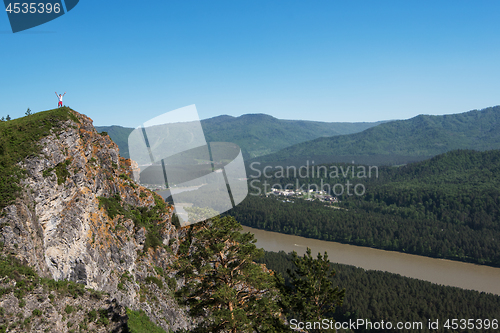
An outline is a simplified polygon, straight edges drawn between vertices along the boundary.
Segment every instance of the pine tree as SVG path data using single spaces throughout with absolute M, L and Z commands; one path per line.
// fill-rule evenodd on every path
M 342 305 L 345 294 L 345 289 L 341 290 L 337 287 L 333 287 L 332 281 L 330 279 L 335 275 L 335 271 L 331 268 L 327 253 L 322 256 L 319 252 L 316 260 L 311 256 L 311 249 L 307 247 L 307 252 L 303 257 L 299 257 L 295 251 L 292 253 L 294 266 L 294 270 L 287 269 L 287 273 L 291 278 L 291 286 L 286 286 L 282 279 L 279 284 L 281 288 L 284 298 L 282 304 L 289 314 L 300 317 L 302 321 L 319 321 L 323 319 L 329 319 L 334 313 L 336 307 Z
M 190 314 L 204 318 L 194 332 L 229 332 L 233 333 L 252 332 L 282 332 L 287 330 L 280 318 L 281 310 L 277 303 L 278 292 L 275 287 L 273 274 L 264 267 L 255 263 L 255 259 L 263 255 L 263 250 L 256 248 L 253 234 L 247 233 L 240 233 L 242 226 L 232 217 L 228 216 L 223 218 L 217 217 L 207 222 L 202 222 L 191 226 L 185 241 L 189 246 L 184 245 L 176 265 L 179 270 L 178 277 L 184 278 L 185 284 L 176 294 L 181 304 L 190 305 Z

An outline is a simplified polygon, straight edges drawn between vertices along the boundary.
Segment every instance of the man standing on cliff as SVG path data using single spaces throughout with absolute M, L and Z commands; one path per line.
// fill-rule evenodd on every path
M 62 104 L 63 97 L 66 93 L 66 91 L 63 95 L 59 94 L 59 96 L 56 91 L 55 93 L 59 100 L 58 105 L 58 107 L 62 107 L 63 106 L 63 102 Z

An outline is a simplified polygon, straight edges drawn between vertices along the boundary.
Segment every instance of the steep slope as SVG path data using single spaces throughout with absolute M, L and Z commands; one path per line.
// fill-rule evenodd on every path
M 355 134 L 316 139 L 289 147 L 278 152 L 253 160 L 263 163 L 272 163 L 290 161 L 302 163 L 306 160 L 314 160 L 318 163 L 339 162 L 350 162 L 354 159 L 357 163 L 374 164 L 401 164 L 424 159 L 455 149 L 465 149 L 484 150 L 500 148 L 500 105 L 480 110 L 475 110 L 459 114 L 437 116 L 421 115 L 408 120 L 391 121 Z
M 353 123 L 334 123 L 294 120 L 281 120 L 265 114 L 249 114 L 236 117 L 225 115 L 207 119 L 201 121 L 208 142 L 233 142 L 238 144 L 242 149 L 244 157 L 255 157 L 271 153 L 294 144 L 322 137 L 355 133 L 377 125 L 383 122 L 371 123 L 367 122 Z M 128 157 L 128 136 L 133 129 L 117 126 L 97 126 L 96 130 L 107 132 L 114 142 L 118 144 L 122 156 Z
M 176 283 L 169 265 L 173 259 L 172 252 L 176 249 L 178 230 L 171 222 L 172 207 L 167 207 L 161 198 L 148 190 L 133 183 L 129 178 L 132 173 L 131 161 L 120 157 L 117 145 L 106 135 L 99 135 L 92 125 L 92 119 L 66 108 L 39 113 L 10 122 L 0 123 L 2 134 L 2 161 L 6 162 L 5 153 L 14 151 L 11 143 L 19 139 L 19 135 L 39 133 L 31 138 L 37 149 L 27 150 L 27 156 L 14 158 L 17 166 L 1 165 L 19 171 L 17 194 L 14 201 L 4 200 L 0 220 L 1 260 L 9 262 L 11 256 L 21 264 L 32 267 L 34 274 L 15 273 L 15 288 L 5 289 L 0 294 L 0 321 L 8 325 L 10 331 L 27 332 L 26 327 L 16 322 L 16 314 L 37 322 L 35 326 L 54 332 L 68 332 L 72 325 L 89 325 L 100 331 L 125 330 L 127 318 L 125 308 L 144 311 L 154 322 L 166 330 L 189 327 L 191 324 L 183 310 L 179 308 L 171 295 Z M 53 286 L 67 279 L 103 293 L 104 299 L 94 299 L 91 294 L 81 292 L 82 300 L 76 303 L 60 293 L 56 286 L 54 303 L 47 301 L 48 294 L 44 285 Z M 99 327 L 87 318 L 88 311 L 99 309 L 106 305 L 106 309 Z M 19 293 L 21 286 L 34 284 L 42 289 L 31 288 L 24 293 Z M 39 284 L 34 276 L 60 281 Z M 11 279 L 4 271 L 1 282 L 5 288 Z M 40 308 L 45 308 L 43 315 L 35 315 Z M 119 319 L 117 324 L 109 324 L 113 317 Z M 74 310 L 66 310 L 66 305 L 74 306 Z

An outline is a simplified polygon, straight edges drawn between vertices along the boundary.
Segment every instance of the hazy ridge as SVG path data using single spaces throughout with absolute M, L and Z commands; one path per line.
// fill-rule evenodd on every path
M 354 134 L 317 139 L 297 144 L 283 149 L 275 153 L 260 157 L 253 160 L 265 163 L 274 163 L 290 161 L 295 164 L 308 160 L 314 160 L 318 163 L 339 162 L 350 162 L 353 158 L 357 163 L 374 164 L 401 164 L 425 159 L 451 150 L 460 149 L 487 150 L 500 148 L 500 105 L 480 110 L 475 110 L 463 113 L 438 116 L 422 115 L 406 120 L 390 121 Z
M 306 121 L 302 120 L 286 120 L 278 119 L 266 114 L 248 114 L 237 117 L 224 115 L 202 120 L 201 124 L 208 142 L 232 142 L 238 144 L 242 150 L 244 158 L 252 158 L 275 152 L 291 145 L 322 137 L 328 137 L 356 133 L 377 125 L 383 122 L 363 122 L 355 123 Z M 128 145 L 128 136 L 134 128 L 115 126 L 95 126 L 99 132 L 107 132 L 120 149 L 120 155 L 129 158 Z

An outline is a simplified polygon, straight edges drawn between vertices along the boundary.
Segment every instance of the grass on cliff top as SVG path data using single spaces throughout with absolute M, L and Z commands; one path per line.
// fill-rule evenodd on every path
M 70 119 L 78 123 L 78 119 L 70 111 L 68 107 L 39 112 L 28 116 L 12 120 L 0 122 L 0 210 L 13 202 L 20 191 L 19 182 L 23 175 L 23 170 L 15 164 L 30 156 L 38 154 L 41 149 L 37 144 L 42 138 L 50 134 L 51 130 L 60 128 L 60 122 Z

